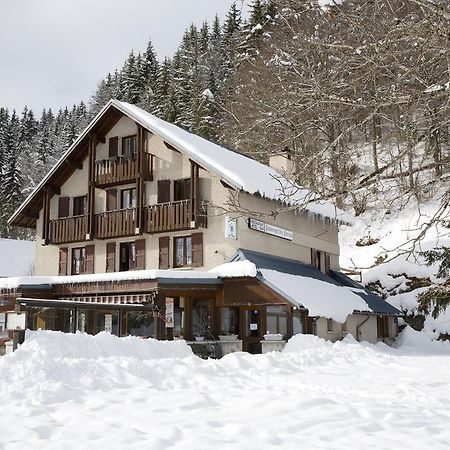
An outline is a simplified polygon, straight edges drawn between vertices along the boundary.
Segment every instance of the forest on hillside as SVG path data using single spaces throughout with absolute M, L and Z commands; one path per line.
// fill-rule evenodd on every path
M 143 53 L 131 51 L 123 66 L 100 81 L 89 103 L 81 103 L 55 112 L 49 109 L 36 113 L 26 107 L 20 112 L 0 108 L 0 237 L 28 237 L 28 231 L 8 227 L 7 219 L 73 141 L 90 120 L 111 97 L 135 104 L 164 119 L 264 162 L 272 154 L 286 151 L 296 163 L 296 181 L 357 215 L 362 214 L 371 202 L 390 191 L 389 199 L 414 197 L 419 202 L 442 187 L 449 176 L 450 143 L 450 5 L 446 0 L 253 0 L 248 18 L 244 19 L 238 6 L 233 4 L 222 24 L 218 18 L 199 27 L 192 25 L 187 29 L 174 56 L 160 62 L 150 41 Z M 369 154 L 370 164 L 360 165 L 360 157 Z

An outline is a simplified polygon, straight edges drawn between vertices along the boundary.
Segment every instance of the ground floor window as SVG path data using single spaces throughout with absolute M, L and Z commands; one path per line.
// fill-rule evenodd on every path
M 0 337 L 3 337 L 7 335 L 6 328 L 6 317 L 5 313 L 0 313 Z
M 304 321 L 304 317 L 305 317 L 302 311 L 297 309 L 295 309 L 292 316 L 293 320 L 293 334 L 302 334 L 306 332 Z
M 121 335 L 123 336 L 132 335 L 130 336 L 152 337 L 156 337 L 156 319 L 152 312 L 142 311 L 122 311 L 122 326 Z
M 266 311 L 267 323 L 267 334 L 278 334 L 287 335 L 287 311 L 285 306 L 268 306 Z
M 192 302 L 192 313 L 191 317 L 192 321 L 192 330 L 193 336 L 202 336 L 206 338 L 211 338 L 211 302 L 208 300 L 204 300 L 194 299 Z
M 231 308 L 227 307 L 225 308 L 221 308 L 220 312 L 221 322 L 220 334 L 224 335 L 239 334 L 239 312 L 238 308 Z
M 81 309 L 77 311 L 77 330 L 83 332 L 94 335 L 100 332 L 105 331 L 118 336 L 119 334 L 119 312 L 116 310 L 99 310 Z
M 44 308 L 26 307 L 27 315 L 27 328 L 31 330 L 45 330 L 60 331 L 68 333 L 75 331 L 75 313 L 74 309 L 64 308 Z
M 389 318 L 385 316 L 378 316 L 377 319 L 377 335 L 380 339 L 389 337 L 389 321 L 388 323 Z

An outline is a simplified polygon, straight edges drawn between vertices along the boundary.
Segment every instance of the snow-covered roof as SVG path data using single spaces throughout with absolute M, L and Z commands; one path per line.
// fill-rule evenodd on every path
M 22 240 L 0 239 L 0 277 L 13 277 L 31 275 L 34 271 L 35 246 L 35 242 Z
M 211 173 L 219 176 L 222 180 L 235 189 L 272 200 L 279 201 L 291 206 L 298 207 L 309 213 L 350 224 L 353 224 L 353 216 L 337 208 L 330 202 L 317 200 L 317 196 L 310 190 L 300 186 L 287 179 L 270 167 L 243 155 L 223 147 L 187 131 L 175 125 L 162 120 L 134 105 L 113 99 L 103 108 L 42 181 L 23 203 L 10 219 L 9 223 L 15 222 L 29 203 L 62 165 L 69 156 L 86 137 L 93 127 L 97 125 L 104 114 L 112 108 L 131 118 L 149 131 L 159 136 L 172 146 Z

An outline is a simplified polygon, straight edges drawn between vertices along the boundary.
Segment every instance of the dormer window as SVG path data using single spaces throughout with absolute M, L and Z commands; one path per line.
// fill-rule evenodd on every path
M 137 153 L 137 138 L 136 134 L 131 136 L 123 137 L 122 140 L 122 155 L 131 157 L 136 155 Z

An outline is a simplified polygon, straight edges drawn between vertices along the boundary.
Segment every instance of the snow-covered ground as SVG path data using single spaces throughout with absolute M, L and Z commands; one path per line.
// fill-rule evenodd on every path
M 25 344 L 14 354 L 0 358 L 0 397 L 2 401 L 2 413 L 0 417 L 0 449 L 42 448 L 51 449 L 232 449 L 308 448 L 345 449 L 399 449 L 448 448 L 450 441 L 450 389 L 450 344 L 428 341 L 425 335 L 407 329 L 398 342 L 399 348 L 356 343 L 351 338 L 332 344 L 313 336 L 297 335 L 289 342 L 285 352 L 262 355 L 232 354 L 218 360 L 202 360 L 194 356 L 183 341 L 169 343 L 133 338 L 117 338 L 104 333 L 95 337 L 84 335 L 66 335 L 54 332 L 36 332 L 29 335 Z

